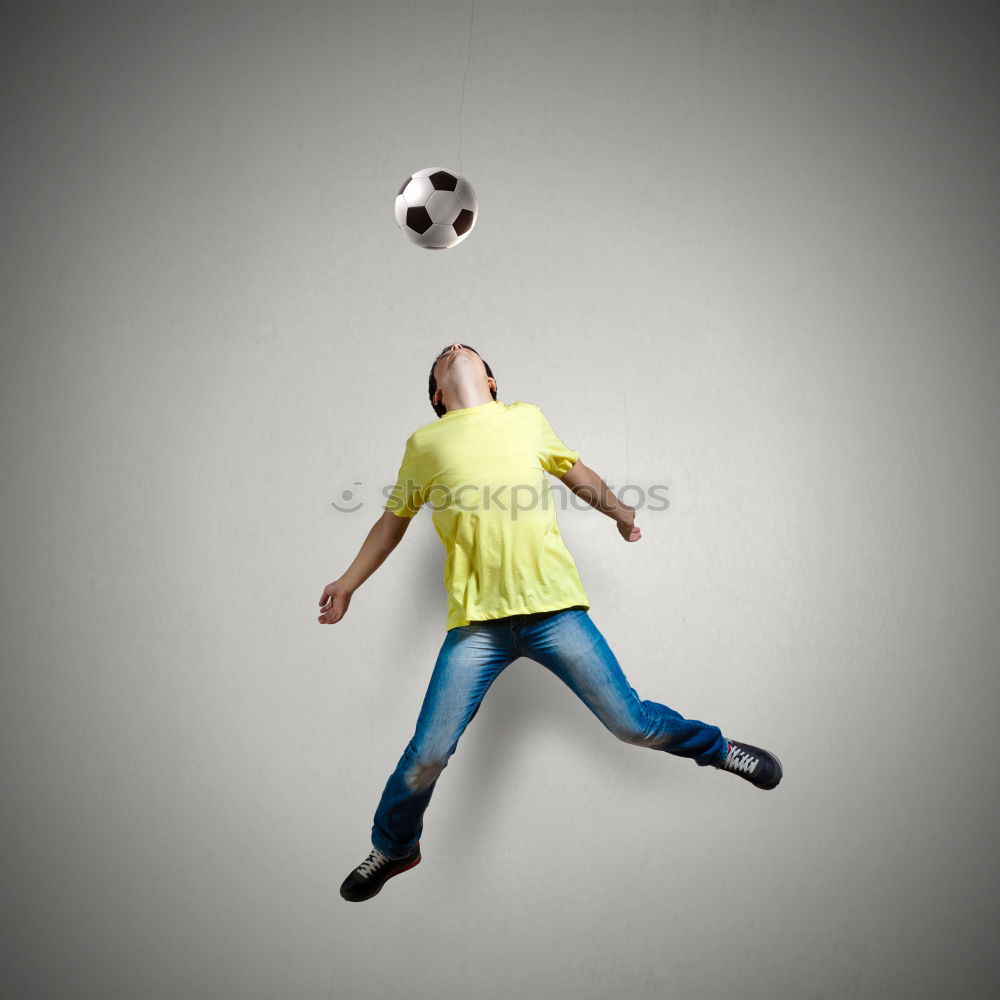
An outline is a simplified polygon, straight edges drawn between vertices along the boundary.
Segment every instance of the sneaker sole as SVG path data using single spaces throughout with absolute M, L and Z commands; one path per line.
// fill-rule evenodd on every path
M 354 902 L 366 901 L 373 898 L 379 894 L 386 883 L 391 879 L 410 870 L 420 863 L 422 856 L 418 856 L 412 863 L 388 876 L 378 887 L 375 891 L 368 895 L 355 896 L 347 895 L 342 888 L 340 893 L 343 899 L 347 901 Z

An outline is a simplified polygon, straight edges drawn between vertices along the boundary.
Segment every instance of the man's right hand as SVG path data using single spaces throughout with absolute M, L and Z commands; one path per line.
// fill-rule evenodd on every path
M 326 586 L 319 601 L 322 612 L 318 618 L 320 624 L 333 624 L 339 622 L 347 612 L 353 592 L 338 579 Z

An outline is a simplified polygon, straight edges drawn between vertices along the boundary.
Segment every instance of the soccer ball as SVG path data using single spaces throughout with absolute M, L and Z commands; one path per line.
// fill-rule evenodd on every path
M 400 188 L 395 200 L 395 218 L 402 231 L 416 244 L 426 249 L 448 249 L 465 239 L 475 224 L 478 204 L 474 190 L 467 180 L 443 168 L 427 168 L 418 171 L 408 178 Z

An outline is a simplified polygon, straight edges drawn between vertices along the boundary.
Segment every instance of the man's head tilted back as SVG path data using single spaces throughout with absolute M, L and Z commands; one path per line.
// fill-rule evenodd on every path
M 448 411 L 443 399 L 446 393 L 453 399 L 458 393 L 465 395 L 479 388 L 490 394 L 495 401 L 497 397 L 497 386 L 490 367 L 472 347 L 453 342 L 440 353 L 432 366 L 429 379 L 429 396 L 432 407 L 440 418 Z

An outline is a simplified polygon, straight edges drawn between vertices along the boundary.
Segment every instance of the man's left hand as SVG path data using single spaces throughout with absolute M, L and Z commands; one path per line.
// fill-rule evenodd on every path
M 618 522 L 617 527 L 623 539 L 628 542 L 634 542 L 640 540 L 641 536 L 641 532 L 638 526 L 634 522 L 634 511 L 632 518 L 626 522 Z

